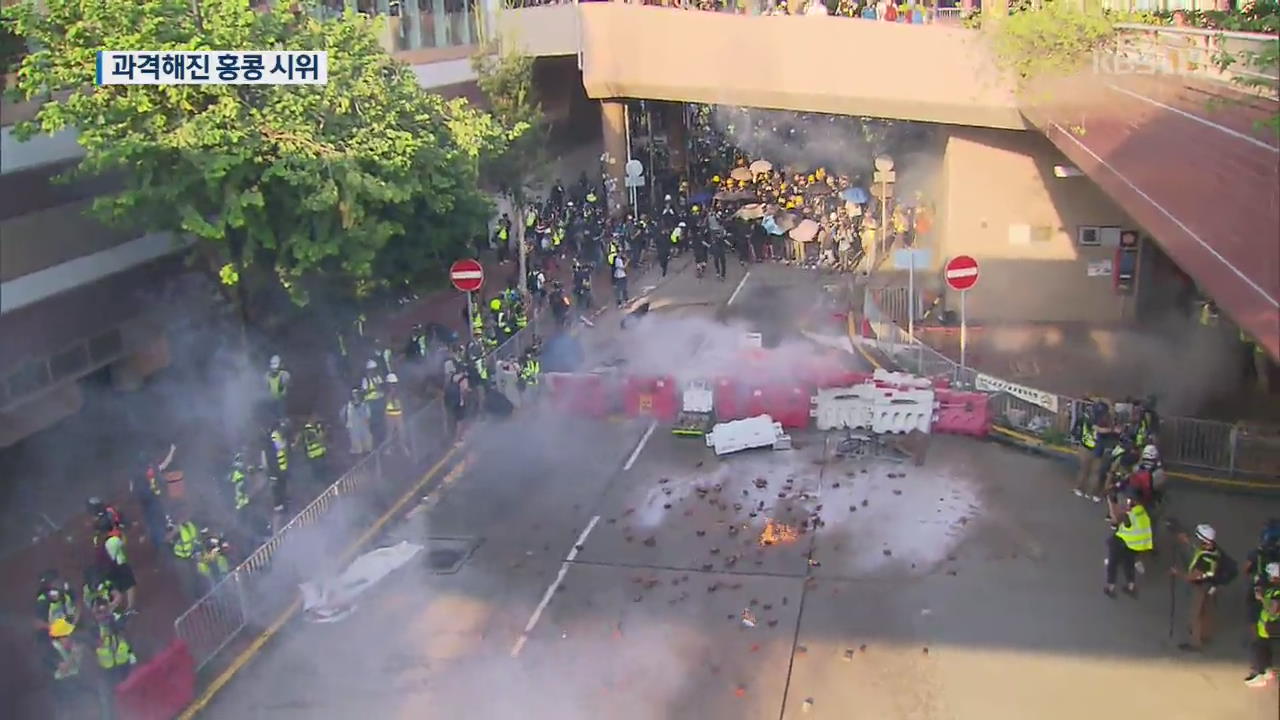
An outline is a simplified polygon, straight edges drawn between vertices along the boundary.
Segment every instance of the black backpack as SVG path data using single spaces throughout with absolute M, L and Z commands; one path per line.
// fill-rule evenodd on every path
M 1239 567 L 1236 561 L 1229 555 L 1225 551 L 1219 550 L 1219 556 L 1216 570 L 1212 582 L 1216 586 L 1225 586 L 1231 583 L 1239 574 Z

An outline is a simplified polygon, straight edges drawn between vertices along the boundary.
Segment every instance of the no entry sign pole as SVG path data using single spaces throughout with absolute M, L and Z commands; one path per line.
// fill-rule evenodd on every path
M 474 293 L 482 287 L 484 279 L 484 268 L 476 259 L 463 259 L 455 262 L 451 265 L 449 273 L 450 281 L 457 290 L 466 293 L 467 299 L 467 315 L 469 326 L 467 332 L 472 333 L 474 326 Z
M 966 365 L 967 333 L 966 302 L 967 291 L 976 285 L 979 275 L 978 262 L 973 258 L 966 255 L 960 255 L 950 260 L 945 266 L 944 275 L 948 286 L 960 293 L 960 320 L 961 324 L 959 365 L 962 372 Z

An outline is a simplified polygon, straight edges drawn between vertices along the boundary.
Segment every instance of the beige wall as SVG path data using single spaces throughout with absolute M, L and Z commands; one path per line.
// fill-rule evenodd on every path
M 1007 128 L 1024 128 L 1011 85 L 999 75 L 978 31 L 938 25 L 918 26 L 829 17 L 749 16 L 607 2 L 502 10 L 497 24 L 503 43 L 540 56 L 582 53 L 583 82 L 591 98 L 632 98 L 773 108 Z
M 1113 290 L 1111 276 L 1087 277 L 1088 262 L 1114 258 L 1114 248 L 1078 247 L 1077 226 L 1115 226 L 1134 229 L 1134 223 L 1086 177 L 1056 179 L 1052 166 L 1066 162 L 1055 148 L 1040 134 L 973 128 L 955 128 L 947 141 L 942 173 L 943 198 L 935 241 L 935 264 L 962 253 L 975 257 L 980 263 L 981 278 L 966 300 L 969 319 L 974 323 L 1039 321 L 1110 323 L 1122 320 L 1125 302 Z M 1049 231 L 1027 243 L 1010 241 L 1010 225 L 1028 225 Z M 958 309 L 959 297 L 947 297 L 947 308 Z
M 100 223 L 86 213 L 93 200 L 84 200 L 39 211 L 0 221 L 0 281 L 7 281 L 130 241 L 138 237 L 140 233 L 123 230 Z

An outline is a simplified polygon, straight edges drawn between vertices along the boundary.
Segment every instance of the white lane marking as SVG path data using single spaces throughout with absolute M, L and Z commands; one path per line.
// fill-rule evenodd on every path
M 1169 111 L 1208 127 L 1218 130 L 1228 135 L 1250 143 L 1260 148 L 1276 153 L 1280 153 L 1280 147 L 1273 146 L 1248 135 L 1214 122 L 1131 91 L 1105 82 L 1105 86 L 1115 91 Z
M 636 461 L 656 427 L 656 420 L 653 420 L 644 433 L 623 467 L 623 471 L 629 471 Z
M 523 632 L 515 644 L 510 654 L 511 658 L 516 658 L 520 653 L 527 642 L 529 635 L 539 621 L 542 614 L 563 581 L 571 564 L 576 558 L 580 548 L 584 545 L 587 538 L 600 519 L 600 515 L 595 515 L 591 519 L 570 550 L 562 564 L 555 579 L 547 589 L 538 605 L 531 616 Z
M 742 278 L 729 298 L 726 304 L 731 306 L 745 284 L 751 273 L 749 270 Z
M 1132 190 L 1158 210 L 1230 270 L 1247 285 L 1265 299 L 1273 307 L 1280 307 L 1280 302 L 1230 262 L 1221 254 L 1174 215 L 1084 144 L 1071 132 L 1062 128 L 1058 123 L 1053 123 L 1052 127 L 1069 139 L 1101 165 L 1115 175 Z

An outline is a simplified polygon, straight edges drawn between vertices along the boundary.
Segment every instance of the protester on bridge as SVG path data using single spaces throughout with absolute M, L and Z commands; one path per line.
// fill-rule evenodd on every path
M 1137 493 L 1129 492 L 1116 503 L 1109 503 L 1110 522 L 1114 530 L 1108 539 L 1108 552 L 1106 563 L 1104 594 L 1114 598 L 1118 571 L 1123 570 L 1126 583 L 1123 590 L 1128 594 L 1136 596 L 1135 564 L 1140 554 L 1151 551 L 1154 545 L 1152 523 Z
M 124 600 L 123 596 L 114 586 L 101 567 L 95 565 L 91 565 L 83 571 L 82 600 L 88 613 L 92 611 L 92 601 L 99 599 L 107 601 L 112 612 L 118 612 Z
M 39 581 L 36 598 L 36 616 L 39 622 L 38 634 L 45 638 L 49 629 L 56 620 L 64 619 L 75 625 L 79 614 L 74 593 L 69 582 L 62 578 L 56 569 L 49 569 L 42 574 Z
M 365 373 L 361 381 L 364 402 L 369 406 L 371 431 L 374 444 L 380 443 L 384 435 L 385 405 L 385 379 L 383 374 L 379 372 L 376 361 L 370 359 L 366 364 Z
M 263 458 L 262 467 L 266 468 L 268 475 L 268 483 L 271 491 L 273 511 L 278 515 L 286 511 L 288 492 L 288 486 L 292 471 L 291 450 L 288 433 L 288 419 L 281 419 L 268 427 L 264 440 L 262 454 Z
M 191 519 L 189 513 L 185 508 L 180 508 L 178 517 L 170 522 L 166 538 L 171 551 L 169 567 L 177 577 L 187 599 L 192 602 L 199 599 L 203 594 L 194 565 L 195 557 L 201 542 L 201 533 L 198 526 Z
M 113 612 L 106 601 L 99 599 L 93 602 L 92 613 L 97 629 L 97 639 L 95 654 L 105 687 L 104 697 L 107 708 L 114 704 L 113 694 L 116 686 L 126 679 L 138 660 L 130 644 L 123 634 L 126 620 L 124 616 Z
M 1185 571 L 1175 566 L 1170 568 L 1170 575 L 1186 580 L 1192 589 L 1189 625 L 1190 629 L 1189 640 L 1179 645 L 1179 650 L 1199 652 L 1212 636 L 1213 610 L 1220 578 L 1219 570 L 1224 561 L 1216 542 L 1216 530 L 1209 524 L 1198 524 L 1195 529 L 1194 546 L 1186 534 L 1179 534 L 1178 541 L 1186 545 L 1193 545 L 1193 553 Z
M 1256 593 L 1267 581 L 1265 569 L 1270 563 L 1280 563 L 1280 516 L 1267 521 L 1261 530 L 1257 546 L 1248 553 L 1243 572 L 1251 586 L 1246 595 L 1246 617 L 1251 624 L 1257 617 L 1258 609 Z
M 1079 414 L 1072 434 L 1080 447 L 1079 454 L 1079 467 L 1074 492 L 1077 496 L 1085 497 L 1098 503 L 1101 499 L 1102 474 L 1106 468 L 1103 464 L 1103 459 L 1109 457 L 1111 446 L 1109 439 L 1112 435 L 1110 409 L 1104 401 L 1086 398 L 1086 403 Z
M 391 373 L 386 376 L 385 425 L 387 430 L 387 443 L 398 450 L 406 457 L 410 456 L 405 426 L 404 405 L 400 390 L 399 379 L 395 373 Z
M 313 411 L 303 426 L 298 437 L 295 441 L 295 445 L 300 445 L 305 455 L 308 469 L 308 474 L 313 482 L 321 484 L 328 484 L 333 478 L 333 470 L 330 466 L 330 456 L 328 452 L 328 430 L 317 414 Z

